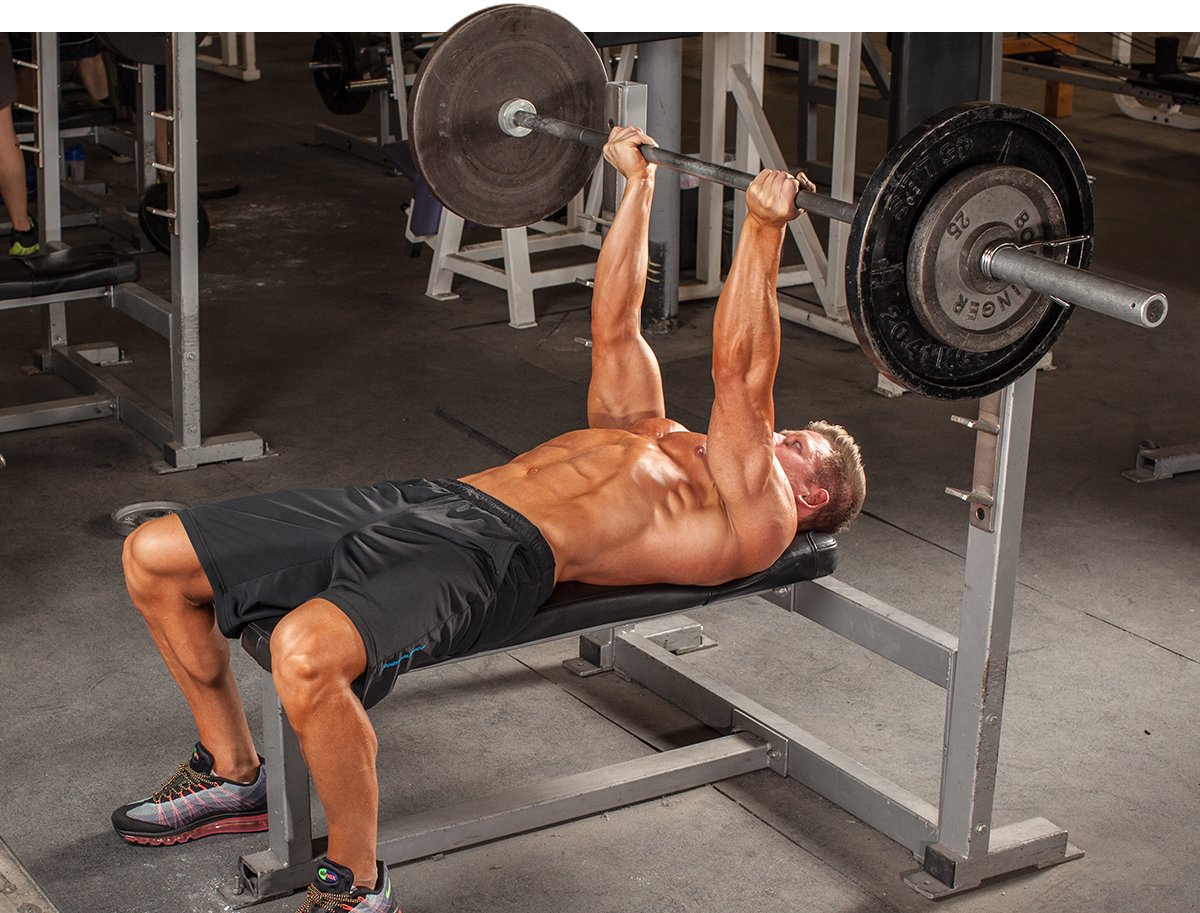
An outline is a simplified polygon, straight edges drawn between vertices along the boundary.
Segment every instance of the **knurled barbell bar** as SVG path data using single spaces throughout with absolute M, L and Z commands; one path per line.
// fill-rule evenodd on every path
M 1093 219 L 1090 185 L 1077 151 L 1054 124 L 1026 109 L 981 102 L 954 108 L 923 122 L 893 147 L 873 174 L 857 206 L 819 194 L 799 192 L 796 204 L 810 213 L 851 224 L 846 265 L 847 301 L 855 333 L 875 368 L 909 390 L 944 399 L 975 397 L 996 391 L 1036 365 L 1061 332 L 1075 304 L 1149 328 L 1163 322 L 1167 306 L 1165 295 L 1089 273 Z M 431 191 L 451 210 L 478 224 L 509 228 L 531 224 L 565 206 L 591 176 L 608 135 L 604 115 L 605 67 L 588 39 L 562 17 L 541 8 L 512 4 L 485 9 L 457 23 L 430 49 L 417 74 L 409 101 L 409 132 L 414 158 Z M 744 191 L 754 175 L 654 146 L 640 147 L 648 161 Z

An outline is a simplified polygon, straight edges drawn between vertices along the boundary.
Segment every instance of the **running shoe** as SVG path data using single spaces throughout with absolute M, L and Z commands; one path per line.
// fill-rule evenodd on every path
M 269 830 L 266 802 L 265 765 L 261 763 L 255 780 L 244 784 L 213 775 L 213 756 L 198 742 L 189 762 L 183 765 L 150 797 L 118 808 L 112 815 L 114 829 L 128 842 L 148 846 L 172 845 L 220 833 L 244 833 Z
M 352 871 L 324 857 L 319 862 L 317 872 L 308 888 L 307 898 L 295 913 L 400 913 L 398 902 L 394 896 L 387 868 L 381 862 L 377 864 L 376 888 L 372 890 L 354 887 Z
M 9 251 L 10 255 L 18 257 L 26 257 L 38 253 L 40 249 L 39 237 L 36 220 L 30 217 L 30 229 L 22 231 L 13 230 L 10 235 L 10 244 Z

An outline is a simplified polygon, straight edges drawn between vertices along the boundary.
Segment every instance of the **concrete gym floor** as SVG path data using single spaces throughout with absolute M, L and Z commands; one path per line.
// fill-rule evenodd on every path
M 178 913 L 224 909 L 216 887 L 233 879 L 237 857 L 265 846 L 264 834 L 214 838 L 171 849 L 127 847 L 109 828 L 110 809 L 153 790 L 187 755 L 195 736 L 189 715 L 124 592 L 109 511 L 135 500 L 170 499 L 193 504 L 267 489 L 466 474 L 583 422 L 588 291 L 570 287 L 538 292 L 539 327 L 511 330 L 501 292 L 462 279 L 456 302 L 424 298 L 429 252 L 410 260 L 402 232 L 408 183 L 364 161 L 310 143 L 314 123 L 331 122 L 303 68 L 313 36 L 258 35 L 263 80 L 248 85 L 201 73 L 201 178 L 236 178 L 241 194 L 208 204 L 214 235 L 201 260 L 205 432 L 258 431 L 278 457 L 156 476 L 154 446 L 113 419 L 4 435 L 0 492 L 0 833 L 63 913 Z M 1144 438 L 1162 445 L 1200 441 L 1197 382 L 1200 203 L 1196 134 L 1128 120 L 1105 94 L 1076 90 L 1074 115 L 1061 122 L 1096 177 L 1096 270 L 1165 290 L 1172 305 L 1166 326 L 1152 334 L 1081 311 L 1054 350 L 1055 370 L 1039 378 L 996 807 L 998 825 L 1040 815 L 1066 827 L 1085 858 L 942 902 L 938 909 L 981 911 L 1173 911 L 1200 908 L 1195 824 L 1200 808 L 1194 713 L 1200 693 L 1200 618 L 1197 614 L 1200 473 L 1140 486 L 1121 477 Z M 924 911 L 934 908 L 900 880 L 916 864 L 908 853 L 802 787 L 766 772 L 391 871 L 407 913 L 442 911 Z M 612 676 L 573 680 L 559 666 L 574 644 L 562 642 L 411 675 L 377 710 L 384 818 L 641 755 L 698 736 L 694 723 L 653 696 Z M 949 421 L 976 408 L 908 395 L 890 401 L 871 392 L 875 374 L 853 346 L 786 324 L 776 406 L 785 424 L 825 416 L 845 422 L 861 439 L 871 479 L 867 513 L 841 540 L 840 579 L 951 631 L 956 630 L 967 526 L 964 506 L 941 492 L 970 480 L 973 436 Z M 750 599 L 694 613 L 720 645 L 689 660 L 936 803 L 943 692 L 765 601 Z M 698 429 L 707 422 L 712 301 L 683 306 L 678 332 L 651 339 L 663 363 L 669 413 Z M 118 340 L 133 360 L 118 375 L 169 405 L 164 345 L 138 326 L 94 302 L 71 305 L 73 341 Z M 39 313 L 20 309 L 0 316 L 0 406 L 69 394 L 63 382 L 22 372 L 38 342 Z M 790 73 L 770 71 L 768 108 L 786 150 L 794 137 Z M 253 727 L 258 728 L 258 669 L 235 645 L 234 659 Z M 1040 109 L 1043 84 L 1007 77 L 1004 99 Z M 867 171 L 882 153 L 882 124 L 863 118 L 861 160 Z M 145 285 L 168 294 L 167 258 L 144 256 Z M 264 913 L 294 910 L 294 898 L 263 904 Z M 695 90 L 698 62 L 689 50 L 687 90 Z

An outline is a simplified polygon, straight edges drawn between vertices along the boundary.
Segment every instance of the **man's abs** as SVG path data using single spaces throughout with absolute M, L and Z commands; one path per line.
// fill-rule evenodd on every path
M 666 582 L 699 584 L 720 582 L 740 575 L 734 563 L 734 540 L 721 502 L 705 463 L 705 436 L 685 431 L 656 436 L 615 429 L 588 429 L 564 434 L 498 467 L 461 479 L 517 510 L 539 528 L 555 553 L 558 579 L 609 585 Z

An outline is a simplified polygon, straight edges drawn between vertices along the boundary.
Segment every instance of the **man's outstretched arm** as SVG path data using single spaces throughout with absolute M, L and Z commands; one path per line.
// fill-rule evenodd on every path
M 656 357 L 640 332 L 640 312 L 646 283 L 648 230 L 656 166 L 646 162 L 637 145 L 654 142 L 635 127 L 614 127 L 604 151 L 605 157 L 626 179 L 626 187 L 614 221 L 607 234 L 598 257 L 592 303 L 592 372 L 588 395 L 588 426 L 595 428 L 624 428 L 644 419 L 665 415 L 660 369 Z
M 732 264 L 720 296 L 714 320 L 713 374 L 715 393 L 707 444 L 709 468 L 736 535 L 744 548 L 753 549 L 758 541 L 772 542 L 778 536 L 762 536 L 766 526 L 782 524 L 795 531 L 795 512 L 785 509 L 793 503 L 785 478 L 775 471 L 773 386 L 780 353 L 780 328 L 776 289 L 782 243 L 787 222 L 799 215 L 794 200 L 801 183 L 785 171 L 762 171 L 747 192 L 747 214 Z

